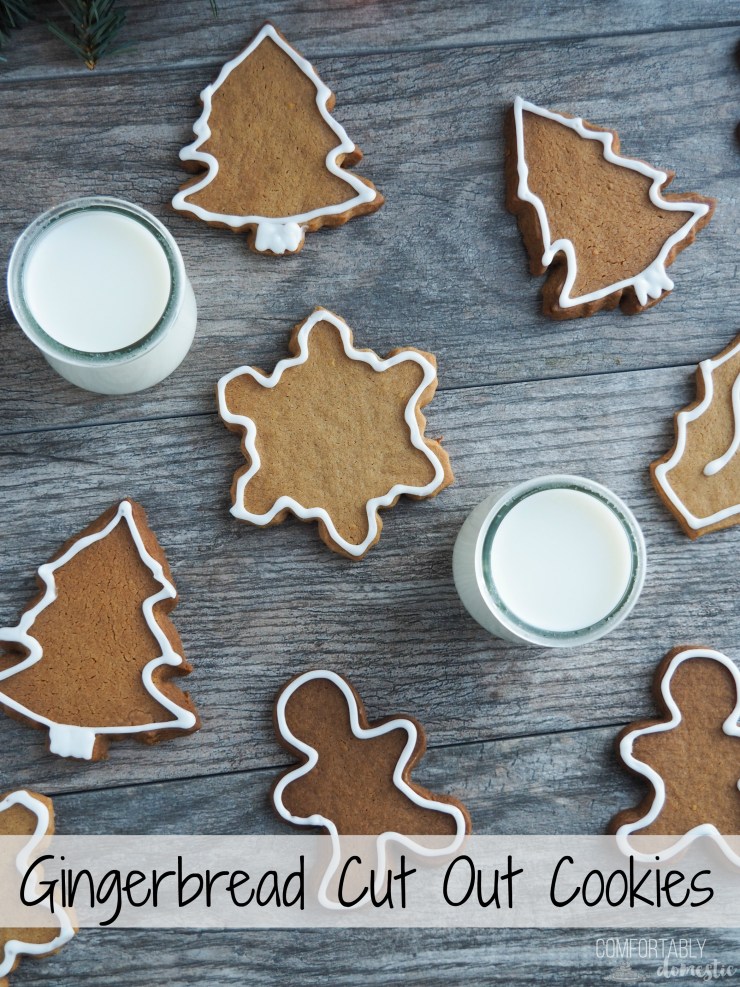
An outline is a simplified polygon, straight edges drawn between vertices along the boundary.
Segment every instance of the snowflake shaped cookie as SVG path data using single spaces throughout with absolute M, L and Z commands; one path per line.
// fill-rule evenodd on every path
M 437 385 L 435 357 L 414 349 L 397 349 L 383 359 L 371 351 L 354 348 L 351 331 L 344 321 L 325 309 L 317 309 L 306 321 L 296 327 L 290 342 L 291 358 L 280 361 L 270 376 L 250 366 L 240 367 L 223 377 L 218 384 L 219 413 L 229 429 L 243 433 L 243 450 L 249 464 L 236 473 L 232 487 L 233 516 L 261 527 L 280 522 L 290 513 L 303 520 L 318 520 L 321 537 L 330 548 L 352 559 L 360 559 L 379 538 L 382 526 L 378 510 L 393 506 L 402 494 L 418 499 L 432 497 L 453 481 L 448 459 L 439 442 L 424 438 L 425 419 L 420 409 L 431 400 Z

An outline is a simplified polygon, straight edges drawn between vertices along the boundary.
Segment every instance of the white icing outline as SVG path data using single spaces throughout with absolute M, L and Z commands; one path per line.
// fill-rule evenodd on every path
M 641 306 L 646 305 L 648 297 L 656 299 L 674 286 L 665 269 L 665 263 L 672 248 L 685 238 L 700 218 L 706 215 L 710 208 L 708 204 L 664 199 L 659 191 L 668 179 L 668 174 L 641 161 L 621 156 L 612 150 L 613 133 L 595 131 L 586 127 L 582 118 L 565 116 L 542 108 L 518 96 L 514 100 L 514 112 L 516 132 L 518 184 L 517 195 L 519 199 L 534 206 L 539 220 L 544 248 L 542 263 L 545 268 L 550 266 L 558 252 L 564 252 L 566 259 L 566 277 L 557 303 L 564 309 L 601 299 L 619 290 L 633 288 Z M 653 180 L 649 192 L 650 199 L 655 206 L 668 211 L 692 212 L 693 216 L 677 231 L 665 241 L 656 259 L 644 270 L 633 276 L 592 292 L 575 297 L 569 295 L 577 277 L 577 264 L 575 247 L 572 241 L 564 237 L 552 242 L 549 223 L 544 203 L 528 186 L 529 169 L 526 163 L 522 111 L 533 113 L 566 126 L 584 138 L 599 141 L 603 146 L 603 157 L 609 162 L 640 173 Z
M 713 374 L 715 370 L 740 352 L 740 341 L 719 358 L 703 360 L 699 365 L 704 391 L 704 398 L 693 409 L 680 411 L 676 417 L 677 438 L 674 451 L 669 460 L 658 465 L 654 471 L 655 478 L 670 501 L 693 530 L 699 530 L 726 519 L 740 512 L 740 504 L 730 506 L 702 519 L 693 514 L 668 481 L 668 473 L 677 466 L 684 454 L 686 445 L 688 424 L 701 417 L 708 409 L 714 398 Z M 738 388 L 739 374 L 732 388 L 732 397 L 735 422 L 735 433 L 731 445 L 723 456 L 707 464 L 703 473 L 708 476 L 715 474 L 727 465 L 740 446 L 740 392 Z
M 633 731 L 625 735 L 620 742 L 619 753 L 627 767 L 650 782 L 655 792 L 654 800 L 647 814 L 635 822 L 622 824 L 617 831 L 616 838 L 620 850 L 640 861 L 652 863 L 671 859 L 700 837 L 707 837 L 713 840 L 728 859 L 740 868 L 740 853 L 734 851 L 725 838 L 713 824 L 705 823 L 695 826 L 668 848 L 659 852 L 645 853 L 636 851 L 630 844 L 630 836 L 653 822 L 663 809 L 666 796 L 664 780 L 652 767 L 637 759 L 633 753 L 634 744 L 637 739 L 645 735 L 665 732 L 673 729 L 682 722 L 682 714 L 671 693 L 670 684 L 675 671 L 684 661 L 696 658 L 705 658 L 716 660 L 729 670 L 734 679 L 737 698 L 735 708 L 723 723 L 723 732 L 730 737 L 740 737 L 740 671 L 732 660 L 716 650 L 704 648 L 687 648 L 673 657 L 661 681 L 661 694 L 666 707 L 671 715 L 670 721 L 657 723 Z M 737 785 L 740 790 L 740 778 Z
M 58 560 L 40 566 L 37 573 L 47 588 L 37 604 L 22 614 L 19 624 L 14 628 L 0 628 L 0 641 L 7 643 L 18 643 L 30 653 L 19 663 L 0 672 L 0 682 L 30 667 L 43 658 L 43 647 L 29 632 L 38 614 L 54 602 L 57 596 L 54 572 L 91 544 L 104 539 L 124 518 L 142 560 L 162 587 L 161 591 L 147 598 L 142 604 L 142 611 L 148 626 L 163 652 L 160 656 L 149 661 L 142 671 L 142 682 L 151 696 L 176 717 L 171 721 L 112 727 L 95 727 L 58 723 L 27 708 L 0 690 L 0 703 L 49 728 L 50 751 L 61 756 L 91 760 L 97 734 L 117 735 L 179 728 L 187 730 L 195 725 L 196 719 L 193 713 L 180 707 L 161 692 L 153 682 L 153 672 L 162 665 L 180 666 L 185 658 L 175 652 L 164 632 L 157 622 L 154 610 L 155 604 L 167 599 L 175 599 L 177 595 L 174 585 L 165 577 L 162 565 L 148 553 L 135 522 L 131 503 L 125 499 L 120 504 L 114 517 L 102 530 L 78 539 Z
M 313 312 L 302 325 L 297 336 L 300 351 L 297 356 L 280 360 L 271 375 L 267 376 L 248 366 L 239 367 L 220 379 L 217 386 L 220 417 L 225 421 L 245 428 L 243 448 L 251 463 L 250 468 L 238 478 L 231 515 L 259 526 L 267 525 L 282 511 L 287 509 L 303 520 L 321 520 L 335 543 L 351 556 L 360 557 L 372 545 L 378 534 L 377 509 L 388 506 L 402 494 L 424 497 L 432 494 L 444 480 L 444 469 L 438 458 L 426 444 L 416 418 L 416 406 L 423 393 L 436 378 L 436 369 L 428 359 L 413 351 L 405 351 L 387 359 L 381 359 L 372 351 L 358 350 L 352 345 L 350 329 L 342 319 L 325 309 L 320 308 Z M 244 507 L 244 492 L 248 483 L 260 468 L 261 462 L 256 446 L 257 427 L 252 419 L 229 411 L 226 399 L 226 387 L 231 380 L 242 375 L 247 375 L 266 388 L 275 388 L 285 370 L 305 363 L 309 357 L 308 338 L 313 327 L 320 321 L 328 321 L 339 331 L 347 358 L 370 365 L 376 372 L 382 372 L 406 361 L 416 362 L 424 371 L 423 379 L 407 403 L 404 414 L 409 429 L 412 445 L 424 453 L 436 471 L 432 481 L 422 488 L 396 483 L 385 495 L 372 498 L 366 503 L 369 533 L 361 544 L 355 545 L 345 540 L 338 532 L 328 512 L 322 507 L 306 508 L 287 495 L 280 496 L 266 514 L 253 514 Z
M 327 829 L 332 839 L 332 857 L 321 881 L 318 894 L 319 901 L 325 908 L 350 910 L 327 897 L 327 889 L 341 861 L 341 840 L 335 823 L 329 818 L 318 813 L 305 817 L 292 815 L 283 803 L 283 793 L 288 786 L 311 771 L 318 764 L 319 754 L 315 749 L 295 736 L 288 726 L 285 714 L 286 705 L 292 695 L 308 681 L 323 679 L 330 681 L 341 690 L 347 703 L 352 731 L 357 739 L 368 739 L 380 736 L 397 729 L 404 729 L 409 737 L 393 771 L 393 782 L 402 793 L 418 806 L 445 813 L 453 817 L 456 824 L 456 832 L 450 844 L 444 847 L 425 847 L 404 834 L 393 832 L 378 834 L 376 841 L 378 875 L 385 872 L 386 844 L 397 843 L 421 857 L 437 857 L 452 854 L 462 845 L 466 834 L 466 818 L 458 806 L 426 798 L 415 791 L 403 778 L 403 773 L 416 747 L 419 732 L 413 721 L 399 717 L 369 728 L 360 726 L 357 700 L 349 683 L 341 676 L 329 670 L 311 670 L 297 677 L 280 694 L 276 708 L 276 718 L 281 736 L 294 748 L 306 756 L 306 762 L 280 778 L 273 792 L 273 802 L 280 816 L 294 825 L 321 827 Z
M 0 979 L 11 972 L 18 957 L 23 954 L 41 956 L 56 951 L 74 937 L 75 931 L 67 911 L 55 902 L 55 915 L 58 919 L 60 931 L 57 937 L 46 943 L 27 943 L 17 939 L 10 940 L 5 944 L 3 956 L 0 960 Z M 45 804 L 26 790 L 19 790 L 9 794 L 0 803 L 0 813 L 17 804 L 21 804 L 36 816 L 37 822 L 35 830 L 28 842 L 16 856 L 16 867 L 20 875 L 24 876 L 28 869 L 30 856 L 48 834 L 50 822 L 49 810 Z M 30 890 L 31 895 L 38 891 L 38 877 L 34 874 Z M 51 911 L 48 901 L 44 899 L 39 905 Z
M 174 208 L 192 213 L 207 222 L 221 222 L 237 230 L 247 225 L 257 225 L 255 249 L 261 252 L 268 251 L 278 254 L 296 251 L 304 239 L 305 228 L 300 225 L 322 216 L 338 214 L 375 199 L 378 193 L 357 176 L 342 168 L 336 161 L 339 156 L 353 152 L 356 148 L 344 129 L 331 115 L 327 107 L 332 92 L 321 80 L 312 65 L 285 41 L 271 24 L 266 23 L 244 51 L 223 66 L 216 80 L 201 92 L 203 111 L 192 129 L 197 138 L 179 152 L 182 161 L 195 161 L 207 167 L 208 171 L 200 181 L 181 190 L 173 197 L 172 204 Z M 316 89 L 316 104 L 322 117 L 341 142 L 327 153 L 325 163 L 327 170 L 350 185 L 357 194 L 345 202 L 318 208 L 304 213 L 279 218 L 254 215 L 241 216 L 213 213 L 196 204 L 187 201 L 188 197 L 199 192 L 214 180 L 219 170 L 218 160 L 212 155 L 199 149 L 212 136 L 208 121 L 212 107 L 212 97 L 233 70 L 257 48 L 268 37 L 283 50 L 313 83 Z
M 726 452 L 721 456 L 710 462 L 704 467 L 704 474 L 707 476 L 715 475 L 723 469 L 732 459 L 740 447 L 740 373 L 734 381 L 731 391 L 731 399 L 733 414 L 734 429 L 733 438 Z

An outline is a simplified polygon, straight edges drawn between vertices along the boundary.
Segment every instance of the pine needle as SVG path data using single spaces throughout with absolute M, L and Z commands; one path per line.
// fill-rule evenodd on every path
M 33 0 L 0 0 L 0 49 L 10 39 L 10 31 L 20 28 L 29 21 L 33 19 Z
M 47 22 L 50 31 L 81 58 L 88 69 L 92 70 L 103 55 L 118 53 L 131 45 L 125 44 L 112 47 L 112 43 L 119 33 L 126 20 L 126 11 L 117 7 L 117 0 L 57 0 L 71 21 L 71 32 L 64 30 L 52 22 Z

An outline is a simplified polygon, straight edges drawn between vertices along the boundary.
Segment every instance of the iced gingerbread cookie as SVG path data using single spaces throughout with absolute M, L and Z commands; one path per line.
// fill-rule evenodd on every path
M 167 615 L 176 604 L 177 594 L 163 550 L 148 525 L 143 508 L 127 499 L 104 513 L 38 570 L 39 592 L 14 627 L 0 628 L 0 644 L 8 653 L 0 655 L 0 704 L 12 715 L 48 732 L 51 753 L 95 761 L 106 757 L 109 740 L 129 735 L 150 743 L 195 730 L 200 724 L 191 699 L 174 684 L 174 677 L 191 672 L 176 630 Z
M 327 905 L 327 890 L 341 859 L 340 836 L 376 836 L 377 873 L 384 874 L 387 844 L 395 843 L 421 856 L 432 857 L 456 852 L 471 828 L 467 809 L 452 796 L 433 794 L 410 779 L 412 771 L 425 753 L 426 739 L 422 726 L 412 718 L 391 717 L 369 724 L 361 699 L 349 681 L 334 672 L 316 669 L 297 676 L 279 693 L 274 712 L 275 731 L 280 743 L 301 759 L 301 764 L 285 773 L 274 786 L 273 801 L 279 816 L 297 826 L 323 827 L 332 837 L 333 856 L 322 880 L 318 898 Z
M 18 901 L 17 921 L 22 922 L 24 910 L 32 906 L 23 906 L 20 900 L 20 890 L 23 877 L 42 849 L 44 840 L 55 832 L 52 800 L 30 791 L 18 790 L 0 796 L 0 837 L 28 837 L 15 854 L 15 840 L 13 844 L 15 856 L 4 853 L 0 856 L 0 887 L 2 891 L 4 908 L 10 908 L 10 901 Z M 17 926 L 0 928 L 0 987 L 7 987 L 7 977 L 16 967 L 24 955 L 39 957 L 56 952 L 74 936 L 75 932 L 71 916 L 55 901 L 54 915 L 49 917 L 49 925 L 28 927 Z M 26 895 L 35 897 L 38 887 L 38 880 L 31 887 L 26 887 Z M 37 908 L 43 908 L 50 912 L 49 902 L 45 899 Z
M 306 232 L 325 226 L 337 226 L 356 216 L 376 211 L 385 200 L 370 182 L 346 170 L 362 160 L 362 154 L 331 114 L 335 97 L 310 65 L 272 25 L 266 23 L 244 51 L 224 65 L 215 82 L 201 92 L 203 112 L 194 126 L 195 141 L 179 152 L 185 166 L 200 173 L 182 187 L 173 200 L 174 208 L 210 224 L 249 234 L 249 244 L 256 252 L 278 255 L 300 251 Z
M 673 649 L 659 665 L 654 681 L 654 693 L 663 718 L 629 725 L 618 737 L 618 753 L 627 768 L 650 784 L 650 790 L 638 807 L 622 811 L 611 821 L 610 830 L 616 834 L 622 851 L 651 863 L 673 857 L 701 835 L 713 839 L 732 863 L 740 864 L 740 671 L 726 655 L 709 648 L 694 646 Z M 662 848 L 635 849 L 634 836 L 670 837 L 667 847 L 661 840 Z
M 566 114 L 551 112 L 517 96 L 507 124 L 506 174 L 507 184 L 507 209 L 516 215 L 534 276 L 550 272 L 543 288 L 543 311 L 556 320 L 584 316 L 620 305 L 624 312 L 637 313 L 657 303 L 674 287 L 665 270 L 710 220 L 716 201 L 691 193 L 673 195 L 662 192 L 675 173 L 657 169 L 642 161 L 621 156 L 618 134 Z
M 651 465 L 651 474 L 656 491 L 689 537 L 694 539 L 706 533 L 740 523 L 740 458 L 736 455 L 740 447 L 740 336 L 716 358 L 704 360 L 697 369 L 696 401 L 675 415 L 675 442 L 671 450 Z
M 354 348 L 351 329 L 340 318 L 325 309 L 318 309 L 293 331 L 290 343 L 291 358 L 280 361 L 271 375 L 244 365 L 220 379 L 217 390 L 220 416 L 230 429 L 244 434 L 243 450 L 249 464 L 236 473 L 232 487 L 233 516 L 261 527 L 282 521 L 290 512 L 302 520 L 318 520 L 321 537 L 330 548 L 352 559 L 360 559 L 379 538 L 382 526 L 378 510 L 393 506 L 402 494 L 418 499 L 432 497 L 453 481 L 448 459 L 439 442 L 424 438 L 425 419 L 421 410 L 432 398 L 437 387 L 436 362 L 432 355 L 412 348 L 396 349 L 383 360 L 370 350 Z

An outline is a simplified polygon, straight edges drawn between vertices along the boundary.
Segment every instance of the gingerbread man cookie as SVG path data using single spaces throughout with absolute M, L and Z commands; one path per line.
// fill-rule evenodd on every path
M 295 825 L 325 828 L 332 837 L 333 857 L 322 879 L 318 899 L 329 908 L 335 905 L 326 893 L 341 861 L 340 837 L 367 835 L 376 837 L 378 873 L 384 873 L 387 845 L 393 842 L 423 857 L 433 857 L 456 852 L 470 829 L 470 817 L 464 805 L 451 796 L 433 794 L 413 781 L 410 774 L 425 753 L 426 739 L 422 726 L 413 718 L 392 717 L 369 724 L 360 696 L 345 678 L 328 670 L 313 670 L 297 676 L 279 693 L 274 712 L 275 731 L 280 743 L 303 762 L 283 775 L 273 789 L 273 802 L 280 817 Z M 422 836 L 432 837 L 426 844 L 419 841 Z
M 543 311 L 554 318 L 563 319 L 589 315 L 619 305 L 630 315 L 657 304 L 674 286 L 665 270 L 710 220 L 716 201 L 691 193 L 673 195 L 662 192 L 675 173 L 657 169 L 642 161 L 620 156 L 618 134 L 565 114 L 552 112 L 517 96 L 509 119 L 506 156 L 507 208 L 516 215 L 534 275 L 550 274 L 543 288 Z
M 716 358 L 702 361 L 697 369 L 696 401 L 675 415 L 675 442 L 673 448 L 651 465 L 651 474 L 656 491 L 689 537 L 694 539 L 704 534 L 740 523 L 740 458 L 736 455 L 740 447 L 740 336 Z
M 637 808 L 621 811 L 610 823 L 622 851 L 648 862 L 670 859 L 702 835 L 714 840 L 729 860 L 740 867 L 740 669 L 722 653 L 706 647 L 692 646 L 673 649 L 659 666 L 654 681 L 654 692 L 664 718 L 632 724 L 618 736 L 618 754 L 628 769 L 650 783 L 651 790 Z M 674 838 L 667 848 L 643 853 L 635 848 L 633 837 L 648 835 Z
M 201 172 L 181 189 L 172 200 L 174 208 L 211 224 L 249 233 L 249 245 L 257 252 L 274 255 L 298 252 L 303 246 L 306 231 L 343 224 L 352 217 L 376 211 L 385 200 L 370 182 L 345 170 L 362 159 L 362 154 L 330 112 L 334 105 L 334 96 L 312 67 L 271 24 L 266 24 L 242 53 L 224 65 L 216 81 L 201 92 L 203 111 L 193 128 L 197 139 L 179 153 L 184 164 Z
M 40 591 L 15 627 L 0 628 L 0 643 L 9 653 L 0 656 L 0 703 L 10 714 L 48 731 L 50 752 L 63 756 L 92 760 L 105 758 L 109 741 L 131 734 L 148 743 L 198 729 L 199 721 L 190 697 L 174 685 L 173 676 L 190 673 L 191 667 L 183 656 L 179 635 L 167 615 L 176 604 L 177 594 L 165 556 L 148 524 L 142 507 L 129 499 L 109 509 L 38 570 L 37 581 Z
M 9 907 L 11 900 L 17 899 L 19 910 L 27 906 L 20 906 L 20 884 L 45 839 L 54 833 L 53 805 L 50 799 L 31 791 L 19 790 L 0 796 L 0 836 L 29 837 L 13 860 L 5 860 L 5 853 L 0 860 L 0 882 L 5 906 Z M 75 930 L 69 913 L 55 901 L 54 915 L 48 926 L 0 928 L 0 987 L 7 987 L 7 977 L 16 967 L 24 955 L 39 957 L 56 952 L 74 936 Z M 38 888 L 38 878 L 25 890 L 28 897 L 36 896 Z M 37 906 L 50 911 L 49 900 L 45 899 Z
M 237 472 L 232 486 L 233 516 L 261 527 L 280 522 L 290 513 L 303 520 L 318 520 L 320 536 L 330 548 L 352 559 L 360 559 L 378 541 L 382 527 L 379 510 L 393 506 L 402 494 L 418 499 L 433 497 L 454 479 L 447 456 L 439 442 L 424 438 L 425 419 L 421 410 L 433 397 L 437 384 L 435 357 L 415 349 L 396 349 L 383 360 L 370 350 L 354 348 L 351 331 L 344 321 L 325 309 L 317 309 L 306 321 L 295 327 L 290 343 L 291 358 L 280 361 L 270 376 L 250 366 L 240 367 L 223 377 L 217 385 L 219 412 L 227 427 L 244 434 L 243 451 L 250 464 Z

